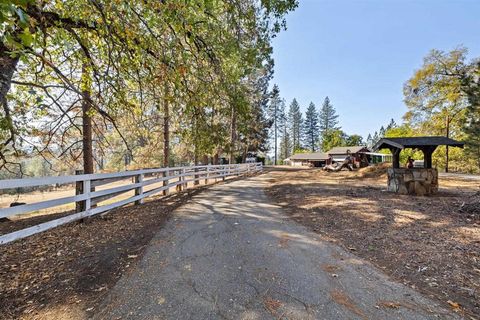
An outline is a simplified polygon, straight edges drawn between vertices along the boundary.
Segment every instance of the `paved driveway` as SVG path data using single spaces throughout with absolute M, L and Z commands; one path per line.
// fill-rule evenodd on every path
M 371 265 L 329 242 L 323 241 L 314 233 L 286 218 L 281 208 L 270 202 L 262 188 L 268 185 L 268 174 L 215 186 L 194 197 L 190 203 L 177 210 L 175 215 L 152 241 L 143 258 L 135 268 L 120 280 L 97 312 L 96 318 L 101 319 L 343 319 L 447 319 L 452 316 L 434 303 L 412 290 L 391 280 Z
M 439 172 L 439 176 L 441 177 L 468 180 L 476 181 L 480 181 L 480 175 L 469 174 L 455 173 L 451 173 Z

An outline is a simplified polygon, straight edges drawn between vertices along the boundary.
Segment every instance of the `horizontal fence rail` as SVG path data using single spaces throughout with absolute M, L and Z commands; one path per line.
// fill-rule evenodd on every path
M 40 210 L 68 204 L 76 203 L 76 213 L 0 236 L 0 245 L 4 244 L 72 222 L 120 207 L 130 203 L 141 204 L 145 198 L 162 192 L 166 195 L 170 189 L 175 187 L 179 190 L 186 190 L 189 182 L 197 185 L 203 179 L 207 185 L 209 179 L 224 179 L 228 177 L 257 173 L 263 170 L 262 163 L 248 163 L 244 164 L 191 166 L 187 167 L 172 167 L 136 170 L 114 173 L 91 174 L 23 179 L 0 180 L 0 191 L 11 189 L 55 185 L 76 184 L 77 195 L 31 203 L 0 209 L 0 218 L 6 218 L 16 215 L 28 214 Z M 118 201 L 99 206 L 99 203 L 133 190 L 135 195 Z M 124 180 L 127 184 L 95 191 L 97 187 Z M 147 191 L 143 188 L 160 182 L 162 185 Z

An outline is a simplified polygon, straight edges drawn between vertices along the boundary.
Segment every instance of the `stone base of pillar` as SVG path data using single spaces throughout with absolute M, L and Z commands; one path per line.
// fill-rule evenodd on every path
M 388 191 L 403 194 L 408 194 L 422 196 L 433 194 L 438 191 L 438 173 L 437 169 L 429 168 L 416 168 L 412 169 L 398 168 L 387 168 L 388 184 Z

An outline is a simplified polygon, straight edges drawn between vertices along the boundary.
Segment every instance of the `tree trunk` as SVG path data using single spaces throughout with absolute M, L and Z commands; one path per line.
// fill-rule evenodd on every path
M 18 56 L 12 57 L 11 56 L 7 47 L 2 43 L 0 43 L 0 100 L 2 104 L 6 101 L 6 96 L 10 89 L 12 77 L 16 69 L 16 66 L 19 60 Z
M 277 117 L 277 108 L 275 108 L 274 117 L 274 145 L 274 165 L 278 164 L 277 163 L 277 132 L 278 128 Z
M 197 166 L 198 164 L 198 151 L 196 143 L 194 145 L 194 166 Z M 196 174 L 194 176 L 194 185 L 198 185 L 199 183 L 199 179 L 198 181 L 199 176 L 200 175 Z M 197 172 L 198 170 L 199 169 L 195 168 L 194 171 Z
M 15 133 L 15 129 L 13 125 L 13 121 L 11 117 L 10 110 L 8 106 L 7 97 L 6 97 L 10 89 L 11 85 L 11 81 L 15 72 L 19 59 L 18 56 L 11 57 L 8 49 L 3 43 L 0 43 L 0 103 L 3 110 L 3 116 L 5 120 L 7 126 L 11 136 L 1 143 L 5 146 L 13 141 Z M 0 147 L 0 152 L 2 152 L 3 147 Z
M 245 146 L 242 157 L 242 163 L 246 163 L 246 161 L 248 150 L 248 145 L 245 145 Z
M 164 164 L 163 162 L 164 167 L 168 167 L 169 166 L 170 156 L 170 152 L 169 145 L 170 141 L 169 128 L 170 121 L 169 114 L 168 90 L 168 86 L 166 85 L 165 85 L 164 109 L 163 128 L 163 135 L 164 151 L 163 149 L 164 157 Z
M 82 79 L 83 85 L 82 94 L 83 98 L 82 103 L 82 124 L 83 146 L 83 160 L 84 174 L 90 174 L 94 173 L 93 155 L 92 130 L 91 105 L 90 102 L 91 96 L 89 85 L 90 87 L 90 75 L 87 68 L 85 63 L 82 68 Z
M 446 147 L 445 172 L 448 173 L 449 171 L 449 146 L 447 145 Z M 449 116 L 450 115 L 447 115 L 446 124 L 446 137 L 449 138 L 450 134 L 450 124 L 451 120 Z
M 236 137 L 236 114 L 235 109 L 233 106 L 232 108 L 231 123 L 230 142 L 230 156 L 229 163 L 232 164 L 234 163 L 234 153 Z
M 479 155 L 477 158 L 477 165 L 480 170 L 480 146 L 477 146 L 477 155 Z

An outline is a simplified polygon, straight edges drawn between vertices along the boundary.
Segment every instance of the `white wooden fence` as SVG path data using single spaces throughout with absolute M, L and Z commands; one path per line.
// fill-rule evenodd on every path
M 189 182 L 196 184 L 204 179 L 207 184 L 209 179 L 224 179 L 228 177 L 259 172 L 263 170 L 262 163 L 246 163 L 248 164 L 214 165 L 147 169 L 114 173 L 92 174 L 24 179 L 0 180 L 0 190 L 53 185 L 70 184 L 74 183 L 81 186 L 82 193 L 72 196 L 21 205 L 0 209 L 0 218 L 5 218 L 10 216 L 30 213 L 35 211 L 72 203 L 80 204 L 81 211 L 73 214 L 56 219 L 4 235 L 0 235 L 0 245 L 33 235 L 67 223 L 95 215 L 130 203 L 141 204 L 145 198 L 161 192 L 168 193 L 169 189 L 175 187 L 180 190 L 186 189 Z M 134 190 L 135 194 L 125 199 L 102 205 L 96 205 L 101 202 L 127 192 Z M 96 187 L 131 178 L 128 184 L 100 190 L 94 191 Z M 144 187 L 162 182 L 163 185 L 144 192 Z

